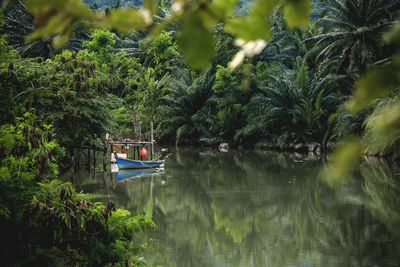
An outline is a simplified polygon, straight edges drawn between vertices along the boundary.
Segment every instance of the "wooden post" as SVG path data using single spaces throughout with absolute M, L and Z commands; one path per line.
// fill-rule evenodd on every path
M 151 138 L 150 136 L 151 140 L 151 160 L 153 160 L 154 154 L 154 125 L 152 121 L 150 125 L 151 127 Z
M 96 151 L 94 147 L 93 150 L 93 167 L 95 177 L 96 175 L 96 162 L 97 164 L 96 157 Z
M 139 125 L 139 142 L 141 142 L 142 138 L 142 123 L 140 120 Z
M 78 172 L 78 171 L 80 167 L 80 157 L 81 159 L 80 154 L 81 149 L 80 147 L 76 149 L 74 149 L 74 171 L 77 172 Z M 75 155 L 76 152 L 76 157 Z
M 91 158 L 91 153 L 90 148 L 86 148 L 87 152 L 87 157 L 86 170 L 90 172 Z
M 107 166 L 106 159 L 107 161 L 107 155 L 109 155 L 108 150 L 108 145 L 107 143 L 103 150 L 103 159 L 102 157 L 103 163 L 103 172 L 107 171 L 106 170 Z

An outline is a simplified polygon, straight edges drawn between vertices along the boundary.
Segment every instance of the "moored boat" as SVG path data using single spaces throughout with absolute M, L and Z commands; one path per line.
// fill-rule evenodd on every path
M 121 169 L 141 169 L 158 168 L 162 167 L 162 166 L 164 163 L 164 161 L 145 161 L 126 159 L 116 157 L 116 163 L 118 164 L 118 168 Z

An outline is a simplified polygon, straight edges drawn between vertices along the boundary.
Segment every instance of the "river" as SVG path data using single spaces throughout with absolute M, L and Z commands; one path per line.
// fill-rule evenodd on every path
M 146 260 L 153 266 L 176 266 L 180 267 L 199 266 L 297 266 L 301 267 L 322 266 L 400 266 L 400 168 L 386 162 L 374 159 L 366 159 L 359 166 L 353 176 L 334 188 L 328 186 L 319 174 L 325 164 L 323 160 L 295 155 L 266 152 L 232 151 L 225 153 L 212 150 L 198 150 L 184 149 L 176 152 L 167 160 L 164 171 L 152 174 L 136 173 L 138 177 L 127 179 L 110 171 L 98 172 L 95 176 L 83 173 L 69 175 L 80 191 L 104 195 L 103 201 L 114 201 L 117 205 L 137 213 L 151 215 L 157 226 L 157 230 L 151 234 L 145 253 Z

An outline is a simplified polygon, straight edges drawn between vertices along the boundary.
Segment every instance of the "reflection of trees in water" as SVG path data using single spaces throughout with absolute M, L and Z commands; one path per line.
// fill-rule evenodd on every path
M 319 182 L 318 176 L 320 163 L 316 161 L 300 161 L 280 154 L 241 152 L 227 153 L 183 151 L 170 158 L 166 170 L 167 184 L 162 187 L 156 179 L 153 193 L 155 205 L 153 215 L 159 229 L 154 238 L 154 250 L 148 250 L 155 262 L 171 266 L 279 266 L 312 264 L 318 266 L 324 264 L 339 266 L 346 265 L 387 265 L 384 259 L 391 259 L 395 262 L 399 261 L 396 251 L 399 251 L 399 182 L 393 171 L 388 165 L 376 162 L 365 162 L 352 180 L 334 190 Z M 131 202 L 140 207 L 145 207 L 150 188 L 148 181 L 140 183 L 127 183 L 122 187 Z
M 366 195 L 366 206 L 376 218 L 379 218 L 389 230 L 400 234 L 400 228 L 398 227 L 400 224 L 400 179 L 400 170 L 399 166 L 392 165 L 387 162 L 384 162 L 372 159 L 368 159 L 366 163 L 363 164 L 362 173 L 364 180 L 363 188 Z
M 400 214 L 400 210 L 394 207 L 399 207 L 400 196 L 399 193 L 400 188 L 398 179 L 395 175 L 397 170 L 386 162 L 371 160 L 366 160 L 361 165 L 354 177 L 345 184 L 332 191 L 334 198 L 332 202 L 334 205 L 334 209 L 326 209 L 321 217 L 325 218 L 330 216 L 329 225 L 336 223 L 338 228 L 333 237 L 323 240 L 331 240 L 325 250 L 328 253 L 336 250 L 339 253 L 345 255 L 352 264 L 358 266 L 379 266 L 398 265 L 400 260 L 398 254 L 400 242 L 399 238 Z

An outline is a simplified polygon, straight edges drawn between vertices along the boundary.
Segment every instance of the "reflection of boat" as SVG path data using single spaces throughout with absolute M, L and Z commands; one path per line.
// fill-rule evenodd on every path
M 142 169 L 157 168 L 162 167 L 160 166 L 164 164 L 164 161 L 147 161 L 133 160 L 120 158 L 116 158 L 116 162 L 118 165 L 119 169 Z
M 128 179 L 151 175 L 153 174 L 160 173 L 164 170 L 160 169 L 156 169 L 152 168 L 154 169 L 143 169 L 125 170 L 121 170 L 116 174 L 115 178 L 117 182 L 120 181 Z

